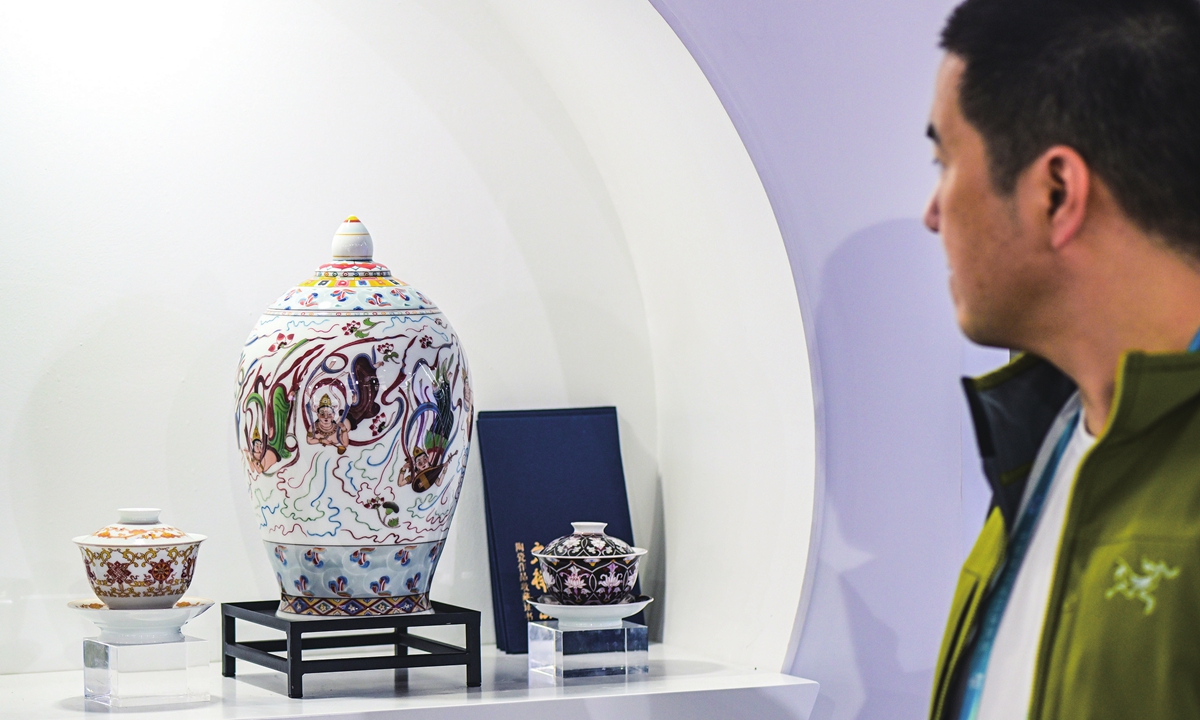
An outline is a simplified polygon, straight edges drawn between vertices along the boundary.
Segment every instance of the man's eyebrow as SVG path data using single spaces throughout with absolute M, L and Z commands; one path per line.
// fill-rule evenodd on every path
M 926 130 L 926 136 L 932 141 L 936 144 L 940 144 L 940 138 L 935 128 L 932 123 L 928 123 Z

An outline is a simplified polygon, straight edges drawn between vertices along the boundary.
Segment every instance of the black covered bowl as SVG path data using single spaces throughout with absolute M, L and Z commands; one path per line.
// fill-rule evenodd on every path
M 604 605 L 628 602 L 637 579 L 639 559 L 648 551 L 627 544 L 603 533 L 604 523 L 579 523 L 573 523 L 576 533 L 552 541 L 543 551 L 532 553 L 542 564 L 542 575 L 548 594 L 563 605 Z

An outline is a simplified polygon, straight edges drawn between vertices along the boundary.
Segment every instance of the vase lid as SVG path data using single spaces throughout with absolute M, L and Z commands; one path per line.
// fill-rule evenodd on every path
M 267 315 L 344 316 L 428 314 L 437 311 L 437 307 L 419 291 L 400 280 L 393 278 L 389 268 L 373 259 L 373 241 L 364 224 L 355 216 L 349 216 L 338 229 L 332 241 L 332 261 L 318 266 L 313 276 L 293 287 L 268 308 Z
M 160 508 L 120 508 L 118 522 L 106 526 L 90 535 L 73 538 L 73 542 L 81 545 L 116 547 L 176 545 L 193 543 L 205 540 L 207 536 L 186 533 L 176 527 L 159 522 Z
M 603 533 L 607 523 L 597 522 L 573 522 L 574 533 L 555 539 L 539 552 L 533 553 L 537 556 L 558 557 L 585 557 L 589 558 L 626 556 L 645 553 L 641 549 L 632 547 L 623 541 Z

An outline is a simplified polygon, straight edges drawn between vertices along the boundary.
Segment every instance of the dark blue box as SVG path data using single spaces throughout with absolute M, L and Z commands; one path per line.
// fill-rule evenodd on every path
M 532 553 L 556 538 L 572 532 L 571 521 L 608 522 L 607 534 L 634 543 L 620 451 L 616 407 L 574 409 L 479 412 L 477 425 L 483 478 L 497 644 L 499 649 L 511 653 L 527 653 L 527 621 L 545 618 L 523 600 L 540 596 L 546 591 L 538 564 Z M 629 619 L 641 623 L 640 615 Z

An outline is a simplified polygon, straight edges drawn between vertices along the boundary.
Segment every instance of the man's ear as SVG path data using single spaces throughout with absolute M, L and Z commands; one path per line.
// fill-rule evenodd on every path
M 1049 148 L 1030 167 L 1036 203 L 1040 208 L 1047 226 L 1051 247 L 1058 251 L 1069 243 L 1078 233 L 1087 215 L 1091 178 L 1090 169 L 1078 152 L 1067 146 L 1060 145 Z

